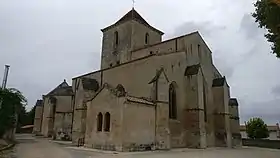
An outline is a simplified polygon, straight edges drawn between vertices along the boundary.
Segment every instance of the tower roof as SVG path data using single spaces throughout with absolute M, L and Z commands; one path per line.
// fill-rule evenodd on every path
M 45 96 L 49 96 L 62 95 L 71 95 L 73 94 L 72 87 L 71 85 L 70 87 L 66 81 L 65 79 L 61 84 L 60 84 L 54 89 Z
M 121 24 L 125 22 L 133 20 L 138 22 L 142 24 L 159 33 L 162 35 L 164 34 L 163 32 L 155 28 L 148 24 L 148 23 L 134 8 L 131 10 L 115 23 L 114 24 L 107 27 L 101 30 L 103 32 L 111 28 Z

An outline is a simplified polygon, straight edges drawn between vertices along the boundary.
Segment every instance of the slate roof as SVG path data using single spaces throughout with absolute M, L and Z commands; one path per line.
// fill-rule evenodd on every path
M 238 106 L 238 102 L 236 98 L 230 98 L 229 102 L 229 106 Z
M 188 66 L 185 70 L 185 76 L 190 76 L 198 74 L 200 66 L 200 64 L 195 64 L 197 65 Z
M 73 95 L 73 93 L 72 86 L 69 86 L 67 82 L 66 81 L 65 79 L 61 84 L 60 84 L 54 89 L 45 96 L 64 96 Z
M 109 29 L 110 28 L 114 27 L 125 22 L 132 20 L 134 20 L 144 25 L 161 34 L 161 35 L 165 34 L 163 32 L 155 28 L 148 24 L 146 20 L 133 8 L 132 10 L 131 10 L 126 14 L 119 20 L 115 23 L 114 24 L 107 27 L 101 30 L 103 31 L 103 32 Z
M 35 106 L 42 106 L 43 104 L 43 100 L 37 100 Z
M 82 78 L 81 81 L 82 79 L 82 83 L 83 89 L 88 90 L 92 90 L 96 92 L 99 88 L 99 84 L 97 80 L 89 78 Z
M 164 68 L 159 69 L 161 70 L 157 70 L 156 75 L 154 77 L 148 84 L 150 84 L 156 81 L 157 81 L 161 74 L 162 73 L 164 73 L 164 75 L 167 81 L 169 82 L 169 81 L 166 74 L 165 75 Z
M 225 77 L 221 78 L 217 78 L 213 80 L 212 87 L 219 87 L 224 85 L 225 81 Z

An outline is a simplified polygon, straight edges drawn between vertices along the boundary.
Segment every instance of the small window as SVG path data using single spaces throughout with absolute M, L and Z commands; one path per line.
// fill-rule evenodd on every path
M 178 51 L 178 42 L 176 38 L 175 43 L 175 50 Z
M 104 131 L 109 132 L 110 130 L 110 114 L 108 111 L 105 115 L 105 122 L 104 127 Z
M 176 92 L 175 88 L 176 84 L 175 82 L 172 82 L 169 87 L 169 118 L 173 119 L 177 119 L 177 103 L 176 103 L 177 101 Z
M 153 54 L 153 51 L 150 51 L 150 54 Z
M 115 46 L 117 47 L 119 43 L 119 36 L 117 30 L 114 34 Z
M 117 65 L 121 64 L 120 63 L 120 61 L 117 61 Z
M 111 63 L 110 66 L 111 67 L 114 65 Z
M 146 33 L 145 38 L 145 44 L 149 44 L 149 35 L 150 34 Z
M 204 113 L 204 121 L 207 122 L 207 103 L 206 90 L 205 83 L 203 83 L 203 99 Z
M 200 59 L 201 57 L 201 48 L 199 44 L 198 46 L 198 55 Z
M 102 131 L 103 117 L 102 113 L 100 112 L 97 117 L 97 131 Z

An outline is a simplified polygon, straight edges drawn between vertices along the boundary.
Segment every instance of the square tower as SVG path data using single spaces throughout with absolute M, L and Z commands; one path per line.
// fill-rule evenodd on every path
M 115 23 L 101 30 L 103 33 L 102 47 L 101 64 L 101 69 L 105 69 L 123 63 L 127 62 L 131 60 L 131 51 L 140 48 L 158 43 L 162 41 L 162 36 L 164 33 L 148 24 L 137 11 L 133 8 L 119 20 Z

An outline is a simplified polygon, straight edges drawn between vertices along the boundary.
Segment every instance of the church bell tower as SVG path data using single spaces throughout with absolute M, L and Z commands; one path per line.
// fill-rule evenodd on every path
M 133 8 L 119 20 L 115 23 L 101 30 L 103 33 L 102 47 L 101 64 L 101 69 L 109 68 L 127 62 L 131 60 L 131 51 L 140 48 L 158 43 L 162 41 L 162 36 L 164 33 L 148 24 L 136 10 Z

